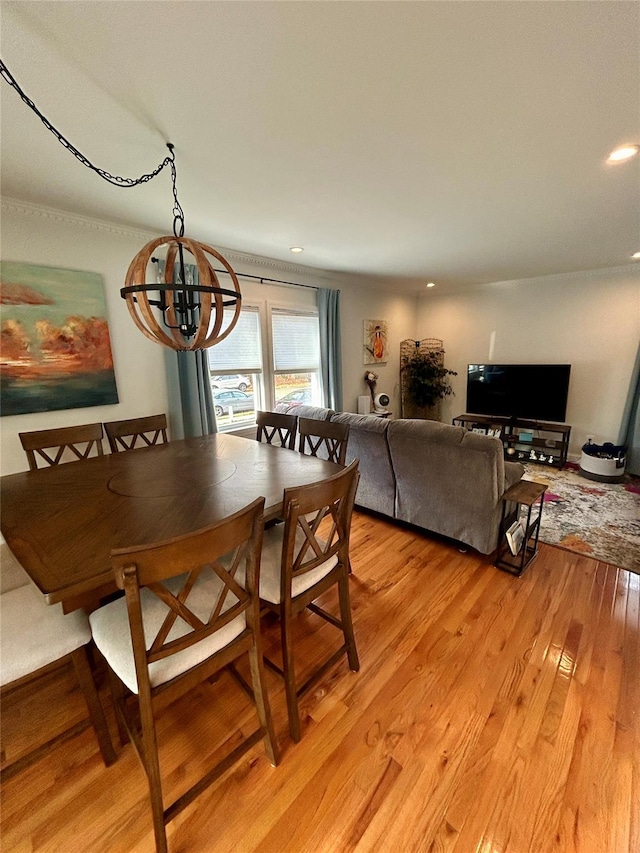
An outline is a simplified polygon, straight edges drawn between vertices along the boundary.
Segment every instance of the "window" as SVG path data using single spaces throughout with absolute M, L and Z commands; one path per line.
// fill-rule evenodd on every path
M 246 428 L 256 423 L 256 410 L 273 408 L 277 402 L 322 405 L 322 394 L 320 385 L 319 326 L 317 313 L 310 310 L 301 310 L 272 307 L 266 312 L 266 303 L 261 306 L 243 306 L 236 326 L 227 338 L 207 350 L 209 363 L 214 407 L 218 429 L 222 432 Z
M 257 308 L 247 307 L 242 309 L 237 323 L 230 335 L 218 344 L 207 350 L 208 355 L 214 408 L 218 429 L 222 432 L 253 424 L 256 419 L 256 410 L 262 408 L 264 398 L 260 315 Z
M 320 405 L 322 401 L 319 372 L 320 360 L 319 335 L 319 326 L 317 313 L 298 311 L 288 309 L 272 308 L 271 313 L 271 323 L 273 358 L 273 395 L 275 403 L 286 402 Z

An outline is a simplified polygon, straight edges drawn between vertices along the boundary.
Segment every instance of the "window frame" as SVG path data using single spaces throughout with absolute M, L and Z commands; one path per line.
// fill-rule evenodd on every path
M 259 300 L 248 300 L 242 304 L 241 310 L 256 315 L 260 334 L 260 343 L 259 352 L 261 365 L 259 369 L 253 370 L 237 367 L 224 369 L 224 372 L 216 373 L 212 370 L 208 359 L 210 385 L 212 394 L 221 393 L 235 389 L 223 388 L 215 390 L 211 387 L 212 376 L 245 375 L 251 378 L 253 390 L 254 408 L 256 412 L 266 405 L 266 391 L 264 357 L 264 329 L 262 305 Z M 218 429 L 226 434 L 251 429 L 255 429 L 256 424 L 255 420 L 237 424 L 233 424 L 221 426 L 218 422 Z
M 269 368 L 268 383 L 264 381 L 269 399 L 269 409 L 274 409 L 276 404 L 275 397 L 275 376 L 296 373 L 316 373 L 318 385 L 322 395 L 321 372 L 321 359 L 319 335 L 319 314 L 317 306 L 295 306 L 285 303 L 266 301 L 267 322 L 269 357 Z M 301 316 L 314 316 L 318 321 L 318 367 L 308 367 L 295 371 L 289 369 L 275 370 L 275 353 L 273 329 L 273 314 L 278 312 Z M 320 406 L 325 404 L 321 401 Z
M 318 385 L 322 393 L 321 370 L 321 354 L 319 354 L 317 367 L 309 367 L 299 371 L 285 370 L 275 370 L 273 323 L 272 318 L 274 313 L 308 316 L 319 318 L 318 306 L 293 304 L 278 300 L 264 300 L 247 298 L 243 303 L 241 311 L 247 310 L 258 315 L 260 338 L 261 370 L 253 372 L 239 367 L 225 369 L 225 373 L 213 375 L 244 374 L 251 376 L 254 390 L 255 409 L 273 410 L 275 406 L 275 377 L 279 375 L 300 372 L 316 374 Z M 255 423 L 243 423 L 229 429 L 224 429 L 225 433 L 241 432 L 255 429 Z

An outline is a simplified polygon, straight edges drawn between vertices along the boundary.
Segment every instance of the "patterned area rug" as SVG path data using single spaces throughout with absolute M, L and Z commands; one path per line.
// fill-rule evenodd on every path
M 640 478 L 628 476 L 620 484 L 602 483 L 589 480 L 579 475 L 577 469 L 570 464 L 560 471 L 527 462 L 524 478 L 548 484 L 543 508 L 540 541 L 574 551 L 640 574 Z

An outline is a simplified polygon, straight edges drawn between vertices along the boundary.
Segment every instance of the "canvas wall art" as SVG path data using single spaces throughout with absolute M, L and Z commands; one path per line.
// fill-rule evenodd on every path
M 383 320 L 364 320 L 364 364 L 370 364 L 384 362 L 388 361 L 388 322 Z
M 95 273 L 2 261 L 0 265 L 0 303 L 2 307 L 0 369 L 1 411 L 2 416 L 115 404 L 118 400 L 109 330 L 107 321 L 102 277 Z

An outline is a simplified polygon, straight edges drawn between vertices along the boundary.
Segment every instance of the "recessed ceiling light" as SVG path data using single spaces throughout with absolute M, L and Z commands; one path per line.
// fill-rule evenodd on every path
M 293 247 L 291 247 L 290 250 L 293 253 L 301 253 L 305 250 L 301 247 L 295 246 Z
M 608 158 L 608 162 L 620 162 L 629 159 L 638 153 L 640 146 L 635 144 L 633 145 L 627 144 L 617 148 L 613 151 L 611 153 Z
M 632 256 L 632 259 L 635 259 L 640 260 L 640 250 L 639 252 L 635 252 Z
M 436 286 L 434 282 L 430 282 L 426 284 L 427 289 L 428 288 L 432 288 Z

